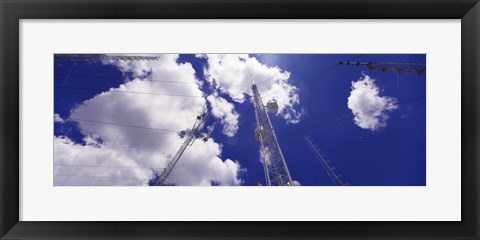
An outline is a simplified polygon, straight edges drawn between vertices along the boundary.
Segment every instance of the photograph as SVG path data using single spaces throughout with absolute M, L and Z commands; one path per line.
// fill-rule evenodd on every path
M 426 0 L 422 1 L 386 0 L 236 1 L 96 0 L 0 0 L 0 90 L 0 130 L 2 137 L 0 151 L 0 240 L 5 239 L 285 239 L 424 239 L 479 240 L 480 106 L 480 0 Z
M 363 53 L 341 54 L 243 53 L 57 53 L 53 57 L 54 88 L 52 122 L 53 126 L 53 186 L 158 186 L 162 187 L 183 186 L 248 186 L 252 187 L 273 186 L 296 187 L 319 186 L 343 187 L 358 186 L 427 186 L 426 155 L 426 53 L 387 54 Z

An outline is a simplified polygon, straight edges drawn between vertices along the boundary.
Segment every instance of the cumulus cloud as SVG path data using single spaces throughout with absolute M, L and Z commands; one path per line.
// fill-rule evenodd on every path
M 155 170 L 160 170 L 145 166 L 146 161 L 141 162 L 137 160 L 137 155 L 125 148 L 117 147 L 112 148 L 98 144 L 94 144 L 90 141 L 85 145 L 81 145 L 64 136 L 54 137 L 54 144 L 55 148 L 54 157 L 54 185 L 58 186 L 67 185 L 119 185 L 123 186 L 134 185 L 147 185 L 148 179 L 153 178 Z
M 77 106 L 70 114 L 70 120 L 76 122 L 80 131 L 84 136 L 85 145 L 81 145 L 64 136 L 55 136 L 55 185 L 146 185 L 150 179 L 159 174 L 172 158 L 184 140 L 179 131 L 191 128 L 197 116 L 203 112 L 207 103 L 199 86 L 199 80 L 195 78 L 195 72 L 190 63 L 178 63 L 178 55 L 162 55 L 160 59 L 155 61 L 104 61 L 104 64 L 113 64 L 125 73 L 133 75 L 134 79 L 126 79 L 125 83 L 99 94 Z M 242 183 L 239 174 L 243 171 L 239 163 L 234 160 L 221 158 L 221 145 L 212 139 L 205 143 L 199 140 L 188 148 L 175 170 L 170 182 L 177 185 L 238 185 Z M 135 94 L 131 92 L 142 92 L 191 96 L 185 97 L 145 94 Z M 122 123 L 125 125 L 102 124 L 98 122 Z M 172 81 L 182 82 L 183 84 L 172 83 Z M 146 128 L 136 128 L 131 126 L 141 126 Z M 94 122 L 84 120 L 96 120 Z M 123 91 L 132 93 L 121 93 Z
M 64 120 L 58 113 L 54 113 L 54 122 L 57 123 L 62 123 L 66 122 Z
M 397 108 L 397 100 L 394 98 L 386 96 L 380 96 L 380 89 L 375 85 L 375 80 L 364 74 L 358 81 L 352 82 L 352 87 L 348 101 L 348 108 L 351 109 L 354 116 L 354 123 L 361 128 L 375 131 L 386 126 L 386 122 L 389 117 L 388 113 Z
M 300 103 L 298 92 L 298 88 L 288 83 L 290 76 L 290 72 L 282 70 L 278 67 L 270 67 L 259 62 L 255 57 L 251 57 L 247 54 L 208 54 L 204 55 L 196 55 L 196 56 L 207 60 L 208 65 L 204 70 L 204 74 L 209 82 L 222 93 L 229 95 L 235 101 L 240 103 L 246 100 L 246 95 L 251 95 L 251 75 L 254 79 L 262 96 L 264 103 L 272 99 L 276 100 L 279 106 L 279 115 L 283 117 L 288 123 L 298 123 L 302 115 L 302 110 L 295 109 Z
M 112 145 L 89 142 L 85 145 L 77 144 L 65 136 L 55 137 L 55 175 L 54 182 L 55 186 L 68 185 L 100 185 L 107 186 L 116 185 L 120 186 L 137 185 L 147 185 L 149 181 L 160 173 L 163 169 L 158 166 L 163 162 L 170 159 L 179 146 L 164 148 L 160 145 L 151 144 L 146 151 L 144 146 Z M 221 145 L 210 140 L 205 142 L 197 140 L 184 154 L 170 177 L 169 182 L 176 185 L 207 186 L 214 184 L 221 185 L 242 185 L 242 180 L 237 176 L 245 170 L 241 168 L 239 163 L 230 159 L 223 160 L 220 158 L 221 152 Z
M 222 132 L 229 137 L 233 137 L 238 130 L 238 121 L 239 115 L 234 109 L 234 105 L 223 98 L 217 96 L 211 95 L 207 97 L 207 98 L 212 108 L 212 114 L 222 122 L 223 128 Z
M 182 157 L 182 159 L 171 178 L 172 181 L 179 185 L 194 185 L 207 186 L 212 184 L 219 185 L 240 185 L 244 182 L 237 176 L 247 170 L 242 168 L 238 162 L 230 159 L 223 160 L 220 158 L 222 150 L 222 145 L 214 142 L 214 139 L 210 139 L 209 141 L 205 142 L 198 140 L 186 151 Z

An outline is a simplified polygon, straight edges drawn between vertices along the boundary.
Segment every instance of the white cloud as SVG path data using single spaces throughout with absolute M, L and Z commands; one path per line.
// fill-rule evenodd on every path
M 177 132 L 192 127 L 197 115 L 201 114 L 206 105 L 206 101 L 195 77 L 195 71 L 189 63 L 182 64 L 177 63 L 178 55 L 163 55 L 158 61 L 126 61 L 104 62 L 106 64 L 114 64 L 126 73 L 132 73 L 136 78 L 108 91 L 101 93 L 82 103 L 71 111 L 70 119 L 83 119 L 146 127 L 151 129 L 145 129 L 82 121 L 78 121 L 78 126 L 87 145 L 83 146 L 76 144 L 66 137 L 55 137 L 55 162 L 56 168 L 55 183 L 60 185 L 144 185 L 155 175 L 161 174 L 161 168 L 167 165 L 184 140 Z M 221 146 L 212 139 L 207 142 L 197 141 L 188 148 L 176 167 L 170 182 L 179 185 L 209 185 L 213 182 L 222 185 L 237 185 L 241 183 L 239 174 L 242 170 L 239 163 L 231 159 L 221 160 Z M 126 93 L 120 93 L 117 91 L 141 92 L 188 95 L 198 97 L 181 97 Z M 181 84 L 160 81 L 176 81 L 185 83 Z M 152 129 L 175 130 L 173 132 Z M 59 165 L 75 165 L 69 167 Z
M 57 185 L 146 185 L 149 179 L 154 176 L 153 170 L 138 161 L 136 154 L 125 148 L 103 146 L 99 147 L 91 143 L 85 146 L 77 144 L 66 137 L 55 137 L 54 142 L 55 149 L 54 156 L 55 162 L 54 175 L 54 184 Z
M 212 108 L 212 113 L 215 117 L 220 119 L 221 123 L 223 124 L 223 128 L 222 132 L 229 137 L 233 137 L 238 130 L 238 121 L 239 115 L 234 109 L 234 105 L 221 97 L 211 95 L 207 97 L 207 98 Z
M 219 91 L 228 95 L 238 102 L 243 102 L 245 99 L 245 95 L 251 95 L 251 81 L 250 77 L 253 76 L 255 83 L 256 83 L 265 103 L 269 100 L 275 98 L 279 106 L 279 115 L 286 119 L 288 123 L 298 123 L 301 117 L 303 112 L 295 109 L 296 106 L 300 104 L 298 93 L 298 88 L 288 83 L 290 77 L 290 73 L 277 67 L 269 67 L 259 62 L 255 57 L 251 57 L 247 54 L 208 54 L 206 55 L 195 55 L 198 57 L 207 59 L 208 67 L 204 70 L 204 74 L 209 82 L 214 84 Z
M 246 170 L 241 168 L 239 163 L 230 159 L 223 160 L 220 158 L 222 150 L 222 145 L 214 142 L 214 139 L 210 139 L 206 142 L 198 140 L 185 152 L 174 173 L 171 180 L 177 184 L 182 185 L 199 185 L 206 186 L 210 185 L 212 181 L 219 185 L 238 185 L 242 184 L 242 180 L 239 179 L 238 175 Z
M 54 113 L 54 122 L 57 123 L 64 123 L 64 119 L 57 113 Z
M 364 129 L 375 131 L 386 126 L 386 122 L 389 117 L 388 112 L 389 112 L 397 108 L 397 101 L 395 98 L 384 96 L 380 96 L 379 88 L 375 85 L 375 80 L 366 75 L 365 75 L 357 81 L 352 83 L 352 89 L 348 98 L 348 108 L 351 109 L 354 116 L 354 121 L 356 125 Z

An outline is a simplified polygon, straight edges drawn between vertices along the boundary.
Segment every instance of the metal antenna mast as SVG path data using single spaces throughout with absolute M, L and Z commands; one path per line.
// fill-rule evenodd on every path
M 266 183 L 269 186 L 291 186 L 296 185 L 292 179 L 276 137 L 273 126 L 271 124 L 267 111 L 275 113 L 278 111 L 278 104 L 274 101 L 269 101 L 266 106 L 264 106 L 260 95 L 256 85 L 253 80 L 251 77 L 252 84 L 253 102 L 256 116 L 257 128 L 255 131 L 255 139 L 261 143 L 261 156 L 263 161 Z
M 320 162 L 322 166 L 326 171 L 329 176 L 332 180 L 337 186 L 342 186 L 346 185 L 341 181 L 340 176 L 341 175 L 337 175 L 334 171 L 334 168 L 330 166 L 328 161 L 320 154 L 320 152 L 309 137 L 305 136 L 304 135 L 304 139 L 307 144 L 314 154 L 319 162 Z
M 338 64 L 342 65 L 359 66 L 365 66 L 372 70 L 376 70 L 386 72 L 408 73 L 412 73 L 422 75 L 426 73 L 426 67 L 424 63 L 418 63 L 396 62 L 356 62 L 346 61 L 342 61 Z
M 82 61 L 103 60 L 113 60 L 117 61 L 124 60 L 156 60 L 160 59 L 160 56 L 156 56 L 126 55 L 114 55 L 94 54 L 55 54 L 54 57 L 54 61 Z
M 169 185 L 168 180 L 171 175 L 174 168 L 180 159 L 187 147 L 193 145 L 193 144 L 197 137 L 199 132 L 200 132 L 206 123 L 210 115 L 210 111 L 206 111 L 201 115 L 197 116 L 194 124 L 191 130 L 182 131 L 182 134 L 186 134 L 186 137 L 183 143 L 172 159 L 156 181 L 154 185 L 158 186 L 165 185 Z M 202 140 L 206 141 L 207 137 Z
M 89 63 L 100 60 L 122 61 L 132 60 L 141 61 L 139 60 L 148 61 L 158 60 L 162 57 L 158 56 L 144 56 L 138 55 L 140 56 L 130 55 L 114 55 L 94 54 L 54 54 L 54 62 L 57 64 L 61 64 L 61 62 L 67 61 L 75 64 L 79 62 L 85 62 Z

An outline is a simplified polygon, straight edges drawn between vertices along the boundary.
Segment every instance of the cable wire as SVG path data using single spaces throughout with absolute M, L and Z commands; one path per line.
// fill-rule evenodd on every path
M 338 63 L 330 67 L 326 68 L 322 70 L 318 73 L 315 74 L 318 74 L 323 73 L 331 70 L 341 65 Z M 278 92 L 285 90 L 286 89 L 281 89 L 276 91 L 265 95 L 261 97 L 262 99 L 272 95 Z M 361 56 L 362 56 L 362 54 L 359 54 L 347 60 L 349 61 L 353 60 Z M 289 84 L 298 84 L 300 82 L 306 81 L 304 80 L 298 80 L 294 82 L 290 82 Z M 290 70 L 298 65 L 300 63 L 297 63 L 297 64 L 291 67 Z
M 54 149 L 71 149 L 90 150 L 106 149 L 111 148 L 159 148 L 167 148 L 171 146 L 180 146 L 181 144 L 182 143 L 178 144 L 160 145 L 126 145 L 128 144 L 120 145 L 102 145 L 98 147 L 89 145 L 82 145 L 67 147 L 54 147 Z M 85 148 L 87 147 L 93 147 L 91 148 Z
M 140 94 L 152 95 L 167 96 L 187 97 L 194 97 L 203 98 L 203 96 L 184 95 L 178 94 L 157 93 L 148 92 L 128 91 L 121 91 L 109 89 L 103 89 L 86 87 L 68 86 L 63 86 L 55 85 L 54 87 L 58 88 L 69 89 L 81 90 L 94 91 L 101 91 L 105 92 L 106 91 L 116 93 L 121 93 Z
M 69 167 L 67 166 L 74 167 L 94 167 L 111 168 L 119 168 L 136 169 L 142 169 L 146 170 L 159 169 L 165 169 L 163 168 L 158 168 L 160 167 L 154 168 L 136 167 L 118 166 L 108 166 L 94 165 L 90 165 L 72 164 L 56 164 L 53 166 L 58 167 Z
M 96 120 L 92 120 L 75 118 L 69 118 L 69 120 L 78 121 L 89 122 L 101 124 L 107 124 L 119 126 L 135 128 L 145 129 L 162 131 L 173 132 L 177 133 L 180 130 L 174 130 L 155 128 L 147 127 L 143 126 L 131 125 L 118 123 L 110 122 L 105 122 Z
M 99 79 L 118 80 L 124 80 L 126 79 L 115 77 L 101 76 L 97 76 L 79 75 L 69 75 L 69 77 L 77 78 L 94 79 Z M 169 83 L 188 84 L 194 84 L 198 85 L 198 83 L 194 82 L 190 82 L 174 81 L 158 80 L 148 79 L 144 79 L 136 78 L 142 81 L 161 82 Z M 58 74 L 53 74 L 56 76 L 66 76 L 69 74 L 56 73 Z M 134 80 L 136 79 L 132 79 L 130 81 Z
M 93 176 L 78 175 L 74 175 L 58 174 L 53 174 L 56 176 L 66 176 L 67 178 L 70 177 L 74 177 L 97 178 L 115 179 L 128 180 L 139 180 L 141 181 L 150 180 L 152 179 L 147 179 L 133 178 L 129 178 L 111 177 Z

